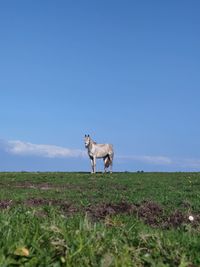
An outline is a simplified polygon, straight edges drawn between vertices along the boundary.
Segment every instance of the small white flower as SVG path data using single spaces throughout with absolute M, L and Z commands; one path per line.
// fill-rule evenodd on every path
M 191 222 L 192 221 L 194 220 L 194 217 L 190 215 L 188 218 Z

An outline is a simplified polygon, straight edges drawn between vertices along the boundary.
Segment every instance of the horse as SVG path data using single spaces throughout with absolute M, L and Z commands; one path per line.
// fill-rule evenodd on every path
M 89 157 L 91 161 L 92 172 L 90 173 L 96 173 L 96 159 L 103 158 L 104 164 L 104 171 L 106 174 L 106 167 L 107 169 L 110 165 L 110 173 L 112 173 L 112 167 L 114 155 L 113 146 L 110 144 L 98 144 L 92 140 L 90 136 L 89 135 L 85 135 L 84 139 L 85 147 L 87 148 Z

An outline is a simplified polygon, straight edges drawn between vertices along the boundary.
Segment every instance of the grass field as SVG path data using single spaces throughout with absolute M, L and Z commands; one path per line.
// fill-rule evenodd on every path
M 200 266 L 200 173 L 130 173 L 98 174 L 94 175 L 83 173 L 27 173 L 0 173 L 0 266 L 100 266 L 104 267 L 113 266 L 191 266 Z M 191 215 L 195 218 L 192 222 L 187 218 Z

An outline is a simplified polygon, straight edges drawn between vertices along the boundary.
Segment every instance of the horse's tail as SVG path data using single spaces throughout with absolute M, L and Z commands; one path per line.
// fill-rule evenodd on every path
M 110 157 L 108 155 L 105 159 L 105 166 L 107 169 L 110 165 Z
M 112 155 L 108 154 L 106 157 L 105 162 L 105 167 L 108 168 L 111 164 L 112 166 L 113 157 L 113 153 Z

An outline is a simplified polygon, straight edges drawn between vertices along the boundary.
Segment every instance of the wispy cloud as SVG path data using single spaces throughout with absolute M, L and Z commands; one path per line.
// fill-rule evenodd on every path
M 85 150 L 79 149 L 73 149 L 54 145 L 42 144 L 34 144 L 34 143 L 17 140 L 5 141 L 7 140 L 0 140 L 0 150 L 5 152 L 11 155 L 22 156 L 34 156 L 46 158 L 87 158 L 87 154 Z M 171 157 L 159 155 L 115 155 L 115 160 L 119 163 L 129 162 L 131 161 L 141 163 L 145 166 L 145 165 L 160 166 L 166 166 L 167 169 L 174 169 L 181 170 L 185 169 L 192 170 L 200 170 L 200 158 L 191 158 Z
M 54 145 L 39 144 L 35 144 L 28 142 L 18 141 L 14 140 L 16 141 L 8 141 L 4 142 L 4 147 L 7 152 L 11 154 L 18 155 L 28 155 L 44 157 L 51 158 L 60 158 L 79 157 L 85 157 L 86 154 L 85 151 L 78 149 L 71 149 Z
M 77 149 L 72 149 L 64 147 L 54 145 L 40 144 L 34 144 L 30 142 L 26 142 L 18 140 L 13 140 L 9 141 L 1 140 L 1 149 L 3 146 L 3 148 L 7 153 L 15 155 L 28 156 L 36 156 L 50 158 L 67 158 L 74 157 L 72 158 L 81 157 L 86 157 L 87 155 L 86 151 L 85 150 Z M 130 156 L 119 156 L 119 155 L 115 157 L 120 160 L 128 160 L 139 161 L 145 163 L 161 165 L 165 164 L 165 165 L 173 163 L 171 162 L 173 161 L 169 158 L 164 156 L 136 156 L 138 155 Z
M 158 165 L 163 165 L 180 169 L 191 169 L 196 170 L 200 169 L 200 159 L 198 158 L 184 158 L 178 157 L 180 158 L 175 157 L 159 156 L 150 156 L 144 155 L 140 156 L 136 155 L 131 155 L 133 156 L 118 156 L 117 158 L 118 160 L 129 161 L 140 162 L 145 164 Z
M 168 165 L 173 163 L 172 159 L 168 158 L 170 157 L 162 156 L 150 156 L 144 155 L 140 156 L 134 155 L 132 156 L 118 156 L 119 159 L 126 160 L 138 161 L 140 162 L 152 164 L 161 165 Z
M 177 158 L 176 163 L 180 165 L 178 166 L 184 167 L 199 168 L 200 170 L 200 159 L 196 158 L 185 158 L 183 159 L 178 159 Z

